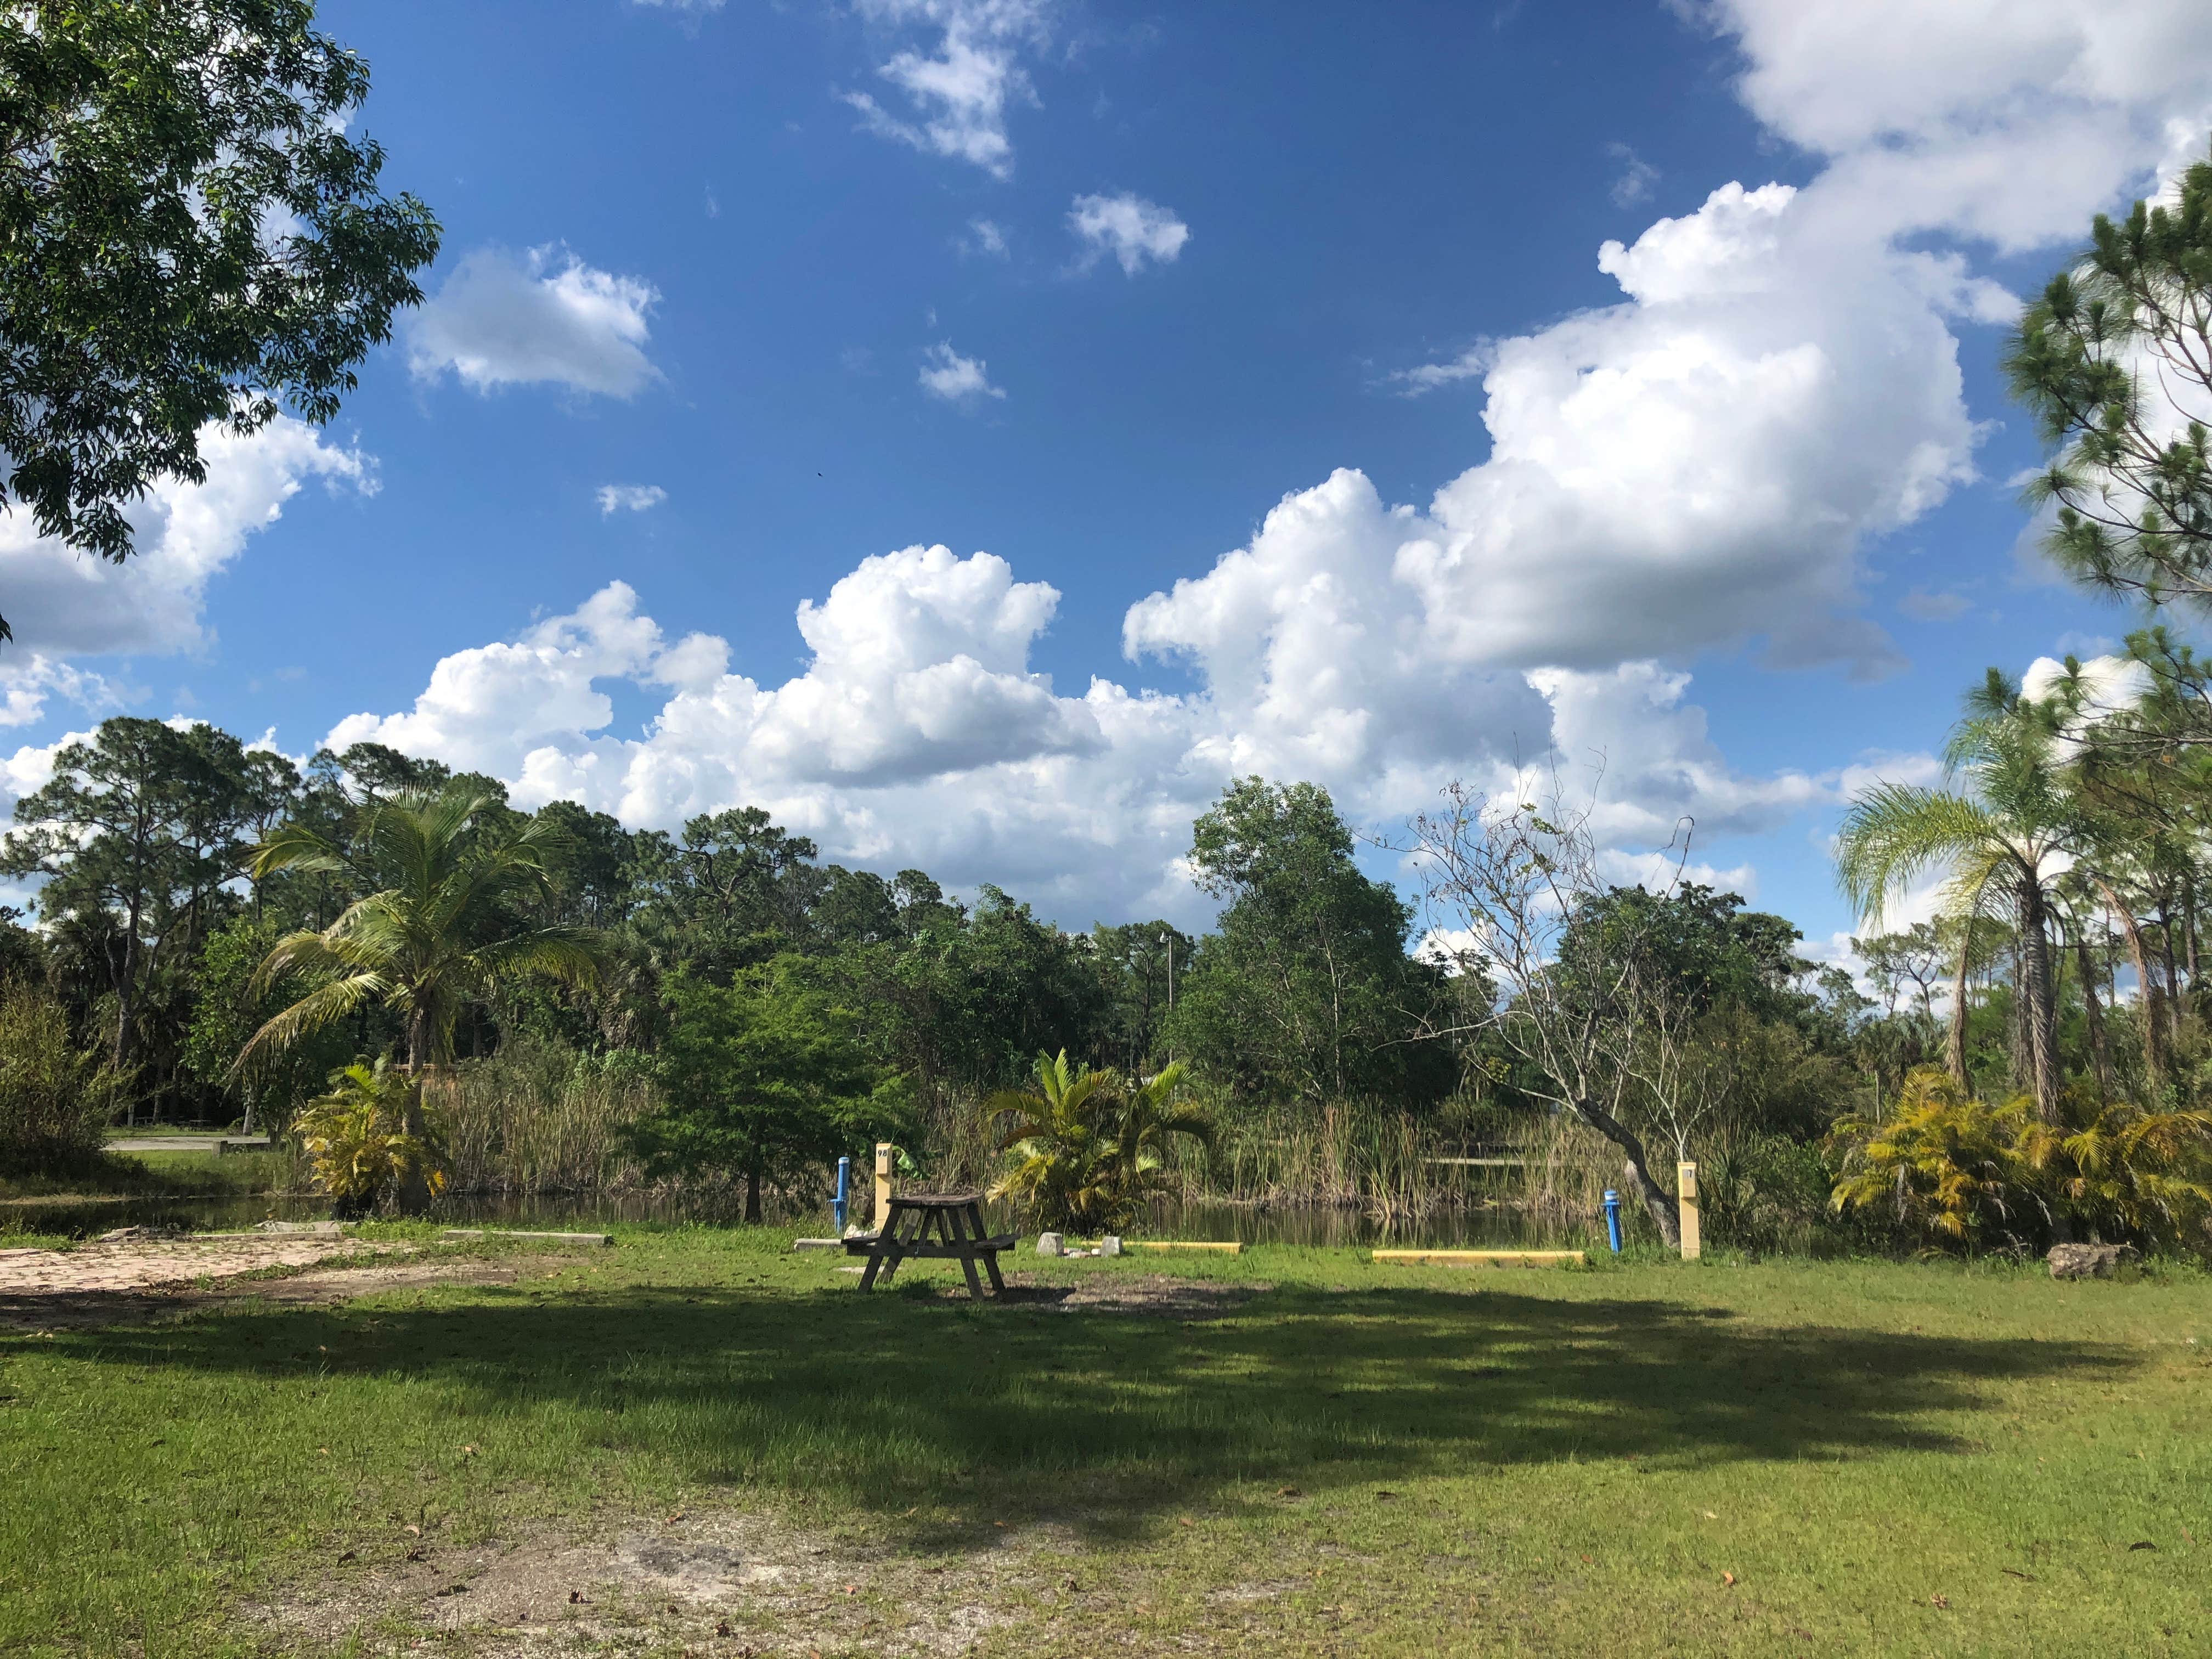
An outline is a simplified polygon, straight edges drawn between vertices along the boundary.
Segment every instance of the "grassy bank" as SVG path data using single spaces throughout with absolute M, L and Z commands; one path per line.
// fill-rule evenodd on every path
M 566 1620 L 635 1634 L 644 1653 L 911 1651 L 928 1598 L 952 1599 L 978 1653 L 1051 1655 L 1212 1646 L 1293 1653 L 2191 1651 L 2212 1610 L 2212 1446 L 2201 1431 L 2212 1352 L 2212 1284 L 2191 1273 L 2124 1284 L 2056 1285 L 2036 1271 L 1936 1264 L 1606 1265 L 1586 1273 L 1468 1273 L 1375 1267 L 1353 1252 L 1260 1248 L 1235 1261 L 1175 1262 L 1184 1278 L 1270 1287 L 1213 1320 L 942 1303 L 914 1267 L 896 1291 L 860 1297 L 835 1258 L 791 1255 L 785 1235 L 636 1230 L 590 1258 L 522 1258 L 513 1284 L 409 1291 L 330 1310 L 245 1305 L 164 1326 L 0 1339 L 0 1650 L 34 1654 L 398 1651 L 432 1621 L 453 1625 L 442 1652 L 518 1652 L 517 1616 L 549 1641 Z M 834 1583 L 818 1601 L 752 1586 L 701 1601 L 618 1595 L 581 1579 L 516 1614 L 496 1598 L 484 1553 L 644 1532 L 674 1541 L 745 1528 Z M 1059 1280 L 1138 1279 L 1158 1262 L 1055 1263 Z
M 221 1154 L 201 1152 L 154 1152 L 100 1154 L 76 1167 L 46 1175 L 0 1178 L 0 1203 L 79 1202 L 99 1197 L 163 1198 L 228 1197 L 304 1188 L 307 1182 L 304 1165 L 287 1149 Z

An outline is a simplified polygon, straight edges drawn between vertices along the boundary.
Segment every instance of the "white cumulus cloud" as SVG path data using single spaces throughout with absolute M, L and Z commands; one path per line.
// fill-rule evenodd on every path
M 437 292 L 407 321 L 406 335 L 410 370 L 418 378 L 433 380 L 449 369 L 479 393 L 512 385 L 556 383 L 581 392 L 628 399 L 660 377 L 644 350 L 649 334 L 647 314 L 660 295 L 643 279 L 598 270 L 564 249 L 549 245 L 517 254 L 490 247 L 465 256 Z
M 877 74 L 903 94 L 911 118 L 894 114 L 868 92 L 846 92 L 841 97 L 862 115 L 864 129 L 927 153 L 972 163 L 999 179 L 1012 177 L 1014 149 L 1006 127 L 1008 108 L 1016 102 L 1036 102 L 1035 93 L 1018 57 L 1023 49 L 1043 44 L 1051 7 L 1043 0 L 859 0 L 861 13 L 886 26 L 928 29 L 936 37 L 929 49 L 902 48 L 878 67 Z
M 983 360 L 964 356 L 955 351 L 949 342 L 942 342 L 926 350 L 918 377 L 920 385 L 930 394 L 945 400 L 957 403 L 981 397 L 1003 399 L 1006 395 L 1005 390 L 990 383 Z
M 2079 240 L 2089 213 L 2184 154 L 2199 151 L 2212 118 L 2212 9 L 2194 0 L 2110 0 L 2088 7 L 2058 0 L 1690 0 L 1711 27 L 1737 40 L 1746 58 L 1739 91 L 1752 112 L 1778 135 L 1832 159 L 1821 185 L 1867 224 L 1894 234 L 1935 228 L 1986 238 L 2007 251 Z
M 830 857 L 885 866 L 921 864 L 957 884 L 998 880 L 1072 921 L 1163 912 L 1198 921 L 1206 908 L 1181 872 L 1191 820 L 1231 777 L 1250 772 L 1323 781 L 1357 820 L 1383 821 L 1424 805 L 1454 776 L 1510 790 L 1522 765 L 1556 744 L 1579 763 L 1607 755 L 1606 835 L 1623 872 L 1666 843 L 1684 813 L 1720 835 L 1751 832 L 1833 792 L 1830 780 L 1745 780 L 1729 771 L 1683 695 L 1687 678 L 1639 664 L 1601 675 L 1474 670 L 1409 650 L 1397 599 L 1314 571 L 1295 596 L 1262 596 L 1186 645 L 1201 689 L 1178 696 L 1096 679 L 1079 696 L 1063 693 L 1031 661 L 1060 597 L 986 552 L 959 559 L 939 545 L 869 557 L 795 617 L 811 657 L 802 672 L 774 685 L 733 670 L 725 641 L 699 634 L 671 644 L 626 585 L 613 582 L 574 612 L 440 662 L 411 711 L 349 718 L 327 736 L 333 747 L 368 738 L 506 778 L 521 805 L 575 798 L 635 823 L 670 826 L 695 813 L 755 803 L 819 842 Z M 660 710 L 636 737 L 615 732 L 610 679 L 660 690 Z M 1268 557 L 1287 556 L 1297 507 L 1270 518 Z
M 1177 868 L 1192 817 L 1230 777 L 1250 771 L 1325 782 L 1354 817 L 1376 823 L 1428 803 L 1446 778 L 1510 789 L 1532 763 L 1603 763 L 1600 823 L 1613 871 L 1639 875 L 1684 817 L 1710 842 L 1757 835 L 1882 778 L 1936 776 L 1929 756 L 1866 756 L 1838 769 L 1746 777 L 1728 766 L 1689 696 L 1684 666 L 1703 653 L 1763 644 L 1767 661 L 1882 672 L 1899 658 L 1860 603 L 1863 551 L 1973 477 L 1978 428 L 1965 402 L 1957 331 L 2015 315 L 2017 300 L 1977 270 L 1981 252 L 2068 246 L 2087 220 L 2201 145 L 2212 111 L 2212 13 L 2197 0 L 1684 0 L 1742 52 L 1741 95 L 1772 134 L 1814 157 L 1803 186 L 1717 179 L 1700 205 L 1595 251 L 1619 299 L 1395 378 L 1408 392 L 1479 380 L 1488 453 L 1421 501 L 1391 501 L 1348 467 L 1284 496 L 1247 544 L 1128 609 L 1123 645 L 1138 668 L 1170 659 L 1194 689 L 1170 693 L 1103 679 L 1063 690 L 1032 664 L 1058 597 L 992 556 L 919 546 L 866 560 L 796 617 L 811 660 L 779 684 L 748 677 L 712 635 L 670 642 L 620 583 L 516 639 L 448 656 L 410 711 L 345 721 L 332 741 L 368 736 L 507 777 L 526 805 L 568 795 L 647 824 L 743 802 L 760 805 L 849 861 L 924 864 L 958 884 L 996 878 L 1072 919 L 1203 909 Z M 882 66 L 904 110 L 854 97 L 878 131 L 1003 176 L 1012 167 L 1006 112 L 1030 91 L 1018 58 L 1042 37 L 1045 12 L 1024 0 L 862 0 L 878 25 L 928 33 Z M 1182 246 L 1134 198 L 1079 236 L 1133 272 Z M 922 385 L 955 401 L 1000 395 L 981 364 L 943 343 L 923 362 Z M 660 710 L 641 733 L 616 732 L 605 681 L 655 690 Z M 1700 852 L 1700 874 L 1749 890 L 1754 872 Z
M 1102 256 L 1111 255 L 1127 276 L 1135 276 L 1148 261 L 1163 264 L 1174 262 L 1190 237 L 1189 227 L 1171 210 L 1127 191 L 1111 196 L 1093 194 L 1075 197 L 1068 217 L 1069 227 L 1085 246 L 1085 264 L 1094 263 Z
M 611 483 L 600 486 L 595 495 L 602 516 L 609 516 L 619 511 L 641 513 L 664 503 L 667 498 L 667 491 L 659 485 L 621 485 Z
M 312 427 L 282 416 L 257 435 L 238 439 L 212 423 L 198 435 L 208 476 L 200 484 L 164 477 L 128 510 L 137 552 L 122 566 L 110 564 L 38 535 L 27 514 L 0 512 L 0 594 L 16 641 L 0 654 L 0 678 L 8 681 L 10 708 L 27 709 L 49 690 L 75 698 L 98 681 L 64 667 L 64 658 L 102 654 L 167 654 L 199 648 L 208 640 L 201 622 L 208 586 L 238 559 L 250 537 L 277 521 L 286 503 L 311 479 L 368 492 L 375 489 L 374 463 L 356 448 L 336 447 Z M 18 653 L 47 665 L 36 671 L 16 659 Z

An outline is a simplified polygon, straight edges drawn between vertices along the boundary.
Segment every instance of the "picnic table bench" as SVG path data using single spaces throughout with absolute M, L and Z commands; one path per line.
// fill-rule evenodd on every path
M 894 1194 L 889 1200 L 888 1213 L 875 1234 L 851 1236 L 844 1241 L 847 1255 L 868 1258 L 859 1288 L 869 1291 L 879 1274 L 888 1283 L 905 1259 L 955 1259 L 961 1262 L 971 1295 L 981 1300 L 984 1295 L 975 1266 L 980 1258 L 995 1294 L 1006 1289 L 997 1262 L 997 1253 L 1014 1249 L 1018 1234 L 986 1235 L 981 1212 L 981 1194 Z

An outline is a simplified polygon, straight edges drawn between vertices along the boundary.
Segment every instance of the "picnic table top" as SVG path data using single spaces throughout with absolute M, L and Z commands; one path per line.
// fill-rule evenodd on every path
M 894 1194 L 890 1197 L 892 1206 L 905 1206 L 927 1208 L 962 1207 L 981 1203 L 983 1195 L 979 1193 L 915 1193 L 912 1194 Z

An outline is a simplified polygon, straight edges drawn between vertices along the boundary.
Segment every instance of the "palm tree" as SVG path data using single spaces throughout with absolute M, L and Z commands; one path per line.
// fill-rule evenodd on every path
M 1965 787 L 1936 789 L 1884 782 L 1855 799 L 1846 815 L 1836 853 L 1840 884 L 1860 916 L 1871 923 L 1918 878 L 1939 868 L 1948 873 L 1943 906 L 1966 921 L 1954 996 L 1948 1067 L 1957 1082 L 1965 1084 L 1965 986 L 1972 941 L 1972 920 L 1991 900 L 2009 900 L 2018 933 L 2021 984 L 2014 988 L 2025 1005 L 2035 1109 L 2044 1122 L 2057 1121 L 2059 1086 L 2055 984 L 2050 946 L 2051 890 L 2081 842 L 2079 816 L 2059 775 L 2055 717 L 1995 669 L 1974 695 L 1946 753 L 1951 781 Z
M 603 950 L 598 934 L 574 927 L 524 928 L 517 924 L 512 902 L 544 894 L 550 885 L 550 860 L 564 843 L 556 826 L 537 819 L 504 840 L 489 843 L 473 822 L 495 798 L 458 789 L 395 797 L 372 808 L 351 850 L 311 826 L 287 823 L 258 844 L 248 872 L 257 883 L 279 870 L 344 874 L 368 890 L 321 932 L 299 931 L 277 940 L 254 977 L 256 996 L 288 973 L 301 972 L 314 988 L 260 1027 L 239 1056 L 240 1066 L 264 1047 L 280 1048 L 374 1004 L 390 1007 L 402 1020 L 410 1083 L 404 1133 L 422 1137 L 422 1086 L 427 1072 L 451 1062 L 460 1014 L 498 981 L 534 977 L 584 985 L 595 980 Z M 401 1208 L 421 1209 L 429 1194 L 419 1170 L 401 1183 Z
M 1112 1166 L 1119 1146 L 1108 1124 L 1109 1099 L 1119 1078 L 1112 1072 L 1071 1066 L 1065 1048 L 1056 1057 L 1040 1054 L 1035 1065 L 1036 1089 L 1000 1091 L 984 1103 L 988 1121 L 1006 1123 L 1000 1150 L 1014 1153 L 1018 1160 L 990 1189 L 993 1197 L 1012 1197 L 1030 1206 L 1046 1225 L 1097 1225 L 1114 1206 Z
M 1177 1108 L 1174 1098 L 1185 1079 L 1186 1069 L 1180 1063 L 1171 1063 L 1144 1084 L 1124 1091 L 1118 1122 L 1116 1161 L 1121 1196 L 1124 1208 L 1132 1208 L 1162 1185 L 1165 1149 L 1170 1136 L 1183 1135 L 1209 1147 L 1213 1138 L 1211 1125 L 1198 1114 Z
M 1016 1154 L 1018 1162 L 992 1188 L 992 1196 L 1022 1200 L 1048 1224 L 1091 1229 L 1111 1226 L 1131 1213 L 1159 1184 L 1167 1139 L 1180 1133 L 1210 1144 L 1211 1128 L 1200 1117 L 1176 1108 L 1173 1099 L 1186 1074 L 1175 1064 L 1134 1088 L 1118 1071 L 1070 1066 L 1065 1049 L 1058 1056 L 1038 1055 L 1036 1091 L 1002 1091 L 985 1103 L 994 1121 L 1010 1120 L 1000 1148 Z

